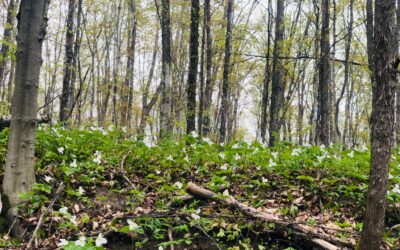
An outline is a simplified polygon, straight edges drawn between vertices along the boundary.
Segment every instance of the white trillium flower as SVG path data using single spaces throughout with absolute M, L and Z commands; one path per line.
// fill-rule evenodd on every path
M 273 167 L 277 166 L 276 162 L 273 161 L 272 158 L 269 160 L 269 167 Z
M 94 163 L 101 164 L 101 158 L 102 158 L 101 154 L 97 151 L 95 153 L 96 158 L 94 159 L 93 160 Z
M 157 170 L 155 171 L 157 175 L 158 175 L 162 172 L 159 170 Z
M 63 214 L 67 214 L 68 212 L 68 208 L 67 207 L 63 207 L 59 209 L 59 212 Z
M 98 248 L 99 247 L 107 243 L 107 239 L 103 237 L 103 236 L 101 232 L 96 239 L 95 244 Z
M 181 182 L 176 182 L 172 185 L 175 187 L 179 189 L 182 189 L 183 185 Z
M 388 178 L 389 180 L 393 179 L 393 174 L 392 176 L 389 172 Z
M 272 157 L 276 159 L 278 156 L 278 152 L 271 152 L 271 155 L 274 156 Z
M 219 168 L 222 170 L 227 170 L 228 165 L 226 164 L 223 165 Z
M 221 152 L 220 151 L 219 156 L 221 159 L 225 159 L 225 153 Z
M 291 156 L 298 156 L 302 153 L 302 149 L 300 148 L 297 148 L 293 149 L 293 150 L 291 154 Z
M 267 178 L 263 177 L 262 178 L 262 183 L 267 183 L 269 180 Z
M 197 131 L 193 131 L 189 134 L 194 138 L 198 138 L 200 136 L 195 132 Z
M 184 159 L 186 162 L 190 162 L 188 155 L 186 155 Z
M 170 155 L 166 158 L 168 159 L 166 160 L 173 161 L 173 159 L 172 155 Z
M 75 158 L 71 164 L 70 162 L 70 167 L 75 168 L 77 167 L 77 161 Z
M 53 178 L 49 176 L 45 175 L 45 180 L 46 182 L 50 182 Z
M 85 236 L 81 236 L 76 242 L 75 240 L 75 244 L 78 246 L 84 247 L 86 243 L 86 238 Z
M 203 141 L 210 145 L 214 144 L 211 139 L 210 139 L 206 137 L 205 138 L 204 136 Z
M 139 225 L 131 220 L 132 219 L 128 219 L 127 222 L 129 226 L 129 230 L 132 231 L 133 231 L 139 228 Z
M 231 147 L 234 149 L 238 149 L 240 147 L 238 143 L 235 144 Z
M 65 239 L 60 239 L 60 241 L 58 245 L 61 246 L 65 246 L 69 244 L 69 242 Z
M 200 216 L 198 214 L 192 213 L 191 212 L 191 217 L 195 220 L 200 220 Z
M 321 156 L 317 156 L 317 160 L 321 163 L 326 157 L 327 156 L 323 155 Z
M 237 152 L 234 159 L 237 161 L 238 161 L 242 158 L 241 157 Z
M 350 151 L 352 152 L 348 153 L 348 156 L 351 158 L 355 157 L 354 156 L 354 151 Z
M 398 184 L 396 184 L 392 190 L 392 192 L 394 192 L 400 194 L 400 189 Z
M 78 192 L 81 196 L 82 195 L 85 193 L 85 190 L 80 186 L 79 185 Z
M 60 154 L 63 154 L 65 149 L 63 148 L 65 147 L 60 147 L 57 149 Z
M 367 149 L 366 145 L 362 145 L 361 149 L 359 149 L 363 152 L 364 152 L 368 151 L 368 147 Z
M 159 245 L 158 250 L 164 250 L 164 249 L 161 245 L 160 247 Z
M 224 196 L 229 196 L 230 194 L 229 195 L 229 191 L 227 188 L 223 193 Z

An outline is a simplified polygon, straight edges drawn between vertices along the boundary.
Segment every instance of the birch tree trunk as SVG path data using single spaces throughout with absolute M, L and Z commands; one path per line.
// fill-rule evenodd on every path
M 19 204 L 19 193 L 31 191 L 33 185 L 35 181 L 34 162 L 36 129 L 37 119 L 37 101 L 39 81 L 40 69 L 42 62 L 42 45 L 46 32 L 47 20 L 48 0 L 22 0 L 20 6 L 17 41 L 15 83 L 15 87 L 12 102 L 12 114 L 5 171 L 3 182 L 3 186 L 4 194 L 8 197 L 11 207 L 7 214 L 9 219 L 13 219 L 18 214 L 16 206 Z

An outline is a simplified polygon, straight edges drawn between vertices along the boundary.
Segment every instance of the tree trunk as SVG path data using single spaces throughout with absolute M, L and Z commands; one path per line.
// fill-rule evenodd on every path
M 284 11 L 285 5 L 284 0 L 280 1 L 277 1 L 276 28 L 275 29 L 275 41 L 273 55 L 272 89 L 271 94 L 270 121 L 270 135 L 269 142 L 270 146 L 274 145 L 276 140 L 279 140 L 280 126 L 281 128 L 282 123 L 280 119 L 280 114 L 282 109 L 284 98 L 284 93 L 283 72 L 284 70 L 282 61 L 278 58 L 283 50 L 283 44 L 285 27 L 284 22 Z
M 6 69 L 8 60 L 8 55 L 11 43 L 12 43 L 12 32 L 14 28 L 15 19 L 16 5 L 17 5 L 15 1 L 16 0 L 10 0 L 8 5 L 6 23 L 3 36 L 2 38 L 2 42 L 0 50 L 0 82 L 3 93 L 2 94 L 2 98 L 3 100 L 6 92 L 5 89 L 5 83 L 6 79 L 5 74 Z M 13 69 L 10 70 L 13 71 Z
M 197 78 L 199 55 L 199 24 L 200 4 L 199 0 L 192 0 L 191 12 L 190 43 L 190 49 L 189 53 L 190 59 L 188 76 L 187 93 L 187 122 L 186 133 L 188 134 L 196 129 L 196 92 Z
M 339 96 L 336 102 L 335 107 L 335 125 L 336 135 L 339 141 L 341 135 L 339 127 L 339 119 L 340 103 L 343 98 L 346 89 L 349 84 L 350 71 L 350 67 L 349 63 L 351 44 L 352 40 L 353 20 L 353 10 L 354 0 L 350 0 L 350 4 L 349 8 L 350 14 L 350 19 L 348 29 L 347 37 L 345 47 L 344 78 L 344 82 Z
M 359 249 L 368 250 L 377 250 L 382 246 L 387 198 L 388 171 L 392 141 L 392 135 L 394 130 L 395 86 L 397 81 L 396 73 L 399 62 L 397 48 L 397 37 L 395 31 L 395 12 L 396 0 L 387 0 L 385 1 L 375 1 L 374 51 L 372 60 L 375 66 L 374 75 L 372 110 L 370 123 L 371 125 L 371 166 L 367 199 L 366 211 L 364 219 L 362 235 Z
M 227 119 L 228 107 L 229 85 L 230 62 L 231 52 L 231 43 L 232 21 L 232 14 L 233 10 L 234 0 L 228 0 L 227 8 L 226 13 L 227 22 L 226 26 L 225 47 L 224 72 L 223 73 L 222 95 L 221 102 L 221 121 L 219 130 L 220 134 L 219 142 L 221 143 L 225 142 L 226 138 L 226 131 Z
M 200 68 L 200 76 L 199 97 L 199 107 L 197 124 L 198 126 L 198 132 L 201 136 L 203 133 L 203 126 L 204 106 L 204 92 L 205 78 L 204 74 L 205 54 L 206 32 L 206 17 L 204 14 L 203 19 L 202 36 L 201 43 L 201 47 Z
M 207 37 L 206 44 L 206 80 L 204 93 L 205 97 L 204 104 L 204 116 L 203 135 L 207 137 L 210 131 L 211 125 L 210 117 L 211 113 L 212 91 L 211 81 L 212 76 L 211 72 L 212 68 L 212 40 L 210 24 L 211 24 L 211 19 L 210 0 L 204 0 L 204 11 L 205 19 L 204 23 L 206 36 Z
M 126 74 L 122 96 L 121 104 L 121 126 L 126 126 L 131 127 L 131 122 L 133 98 L 133 86 L 134 66 L 135 58 L 136 36 L 137 23 L 136 16 L 136 5 L 135 0 L 130 0 L 129 3 L 130 11 L 129 15 L 130 21 L 130 31 L 128 35 L 128 52 L 126 67 Z
M 398 81 L 396 85 L 396 129 L 396 146 L 399 146 L 400 144 L 400 81 Z M 396 15 L 397 23 L 396 27 L 397 33 L 397 41 L 400 41 L 400 0 L 398 0 L 397 3 L 397 11 Z M 397 46 L 398 46 L 398 50 L 400 50 L 400 43 L 398 43 Z
M 42 62 L 42 44 L 45 36 L 47 23 L 47 13 L 49 2 L 48 0 L 22 0 L 20 6 L 17 41 L 15 84 L 13 99 L 12 114 L 5 171 L 3 182 L 4 193 L 8 197 L 11 208 L 8 212 L 9 219 L 13 219 L 17 214 L 17 206 L 19 202 L 18 195 L 22 192 L 30 192 L 35 181 L 34 166 L 35 145 L 37 117 L 37 101 L 39 81 L 40 69 Z
M 162 15 L 161 19 L 162 39 L 162 72 L 161 87 L 162 91 L 161 98 L 160 123 L 160 138 L 164 138 L 169 136 L 172 132 L 171 111 L 171 67 L 172 63 L 171 52 L 171 39 L 170 16 L 170 0 L 162 0 Z
M 271 66 L 270 63 L 270 59 L 272 31 L 272 21 L 273 21 L 271 12 L 273 11 L 272 9 L 272 5 L 271 0 L 269 0 L 268 3 L 268 9 L 269 7 L 268 16 L 268 29 L 267 34 L 268 32 L 267 45 L 267 51 L 265 68 L 264 73 L 263 90 L 262 94 L 261 113 L 260 134 L 262 142 L 266 143 L 267 124 L 268 120 L 268 116 L 267 111 L 269 103 L 269 90 L 270 86 L 269 85 L 271 76 L 270 71 Z
M 318 101 L 318 106 L 317 135 L 317 144 L 329 145 L 330 141 L 329 130 L 330 132 L 330 115 L 329 100 L 330 72 L 330 46 L 329 37 L 330 33 L 329 26 L 329 20 L 330 16 L 329 7 L 329 0 L 322 0 L 321 5 L 322 18 L 321 35 L 321 50 L 319 66 L 319 78 Z
M 71 99 L 71 81 L 73 69 L 73 62 L 74 48 L 73 50 L 74 42 L 74 15 L 76 7 L 76 0 L 69 0 L 68 8 L 68 12 L 66 24 L 67 28 L 66 33 L 65 51 L 64 74 L 60 104 L 59 118 L 60 122 L 64 123 L 67 121 L 69 112 L 69 107 Z

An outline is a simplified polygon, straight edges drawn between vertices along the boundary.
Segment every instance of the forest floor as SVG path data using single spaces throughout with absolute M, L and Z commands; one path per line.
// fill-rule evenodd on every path
M 20 207 L 22 223 L 27 229 L 22 242 L 7 235 L 8 227 L 3 225 L 4 233 L 0 235 L 0 247 L 7 249 L 26 249 L 41 215 L 44 215 L 33 242 L 33 248 L 42 249 L 203 249 L 323 249 L 310 238 L 297 232 L 294 224 L 318 235 L 328 235 L 340 241 L 355 245 L 361 231 L 368 179 L 370 153 L 367 148 L 362 148 L 342 151 L 340 146 L 320 147 L 307 145 L 302 147 L 284 142 L 271 149 L 257 143 L 250 144 L 238 142 L 223 146 L 213 143 L 209 138 L 201 138 L 194 134 L 177 141 L 165 141 L 156 146 L 149 146 L 142 142 L 127 138 L 122 131 L 95 128 L 66 130 L 59 127 L 42 126 L 37 132 L 36 155 L 36 181 L 33 192 L 19 195 L 26 202 Z M 392 156 L 388 196 L 388 206 L 385 236 L 388 249 L 398 249 L 400 245 L 400 151 L 395 149 Z M 231 197 L 262 214 L 268 214 L 288 223 L 286 228 L 280 224 L 252 217 L 236 207 L 222 202 Z M 215 199 L 207 200 L 188 196 L 187 188 L 189 181 L 216 193 Z M 4 166 L 8 130 L 4 130 L 0 135 L 0 161 Z

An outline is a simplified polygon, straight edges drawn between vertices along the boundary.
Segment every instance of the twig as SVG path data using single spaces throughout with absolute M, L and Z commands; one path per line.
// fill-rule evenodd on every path
M 64 184 L 65 183 L 61 182 L 52 199 L 50 203 L 45 212 L 41 214 L 37 224 L 33 232 L 32 236 L 29 241 L 27 245 L 27 248 L 31 248 L 33 242 L 36 237 L 38 230 L 39 230 L 43 220 L 44 216 L 49 213 L 58 197 L 60 193 L 64 186 Z
M 174 250 L 173 239 L 173 234 L 172 229 L 170 226 L 168 229 L 168 237 L 171 244 L 170 245 L 170 250 Z
M 126 175 L 126 172 L 124 166 L 125 161 L 127 157 L 131 152 L 130 150 L 128 153 L 124 155 L 121 161 L 120 166 L 121 174 L 122 174 L 125 181 L 129 184 L 130 184 L 133 189 L 135 189 L 136 188 L 134 184 L 131 181 Z

